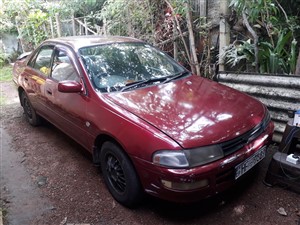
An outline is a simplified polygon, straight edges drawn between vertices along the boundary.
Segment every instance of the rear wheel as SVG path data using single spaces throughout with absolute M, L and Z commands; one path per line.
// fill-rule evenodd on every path
M 122 149 L 115 144 L 111 142 L 105 142 L 101 149 L 101 167 L 105 183 L 113 197 L 120 203 L 128 207 L 133 207 L 137 205 L 141 201 L 143 193 L 137 174 L 131 162 L 126 154 L 122 150 Z
M 22 100 L 22 104 L 26 120 L 33 126 L 37 126 L 40 125 L 41 121 L 41 120 L 40 116 L 36 114 L 36 112 L 32 106 L 32 105 L 26 93 L 24 92 L 22 92 L 21 99 Z

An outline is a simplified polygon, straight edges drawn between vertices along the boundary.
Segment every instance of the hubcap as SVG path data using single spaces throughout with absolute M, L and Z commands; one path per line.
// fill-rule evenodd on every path
M 107 163 L 106 168 L 108 175 L 109 180 L 112 186 L 115 190 L 116 191 L 120 193 L 124 193 L 126 188 L 126 184 L 124 172 L 122 167 L 118 159 L 112 155 L 109 155 L 107 158 Z

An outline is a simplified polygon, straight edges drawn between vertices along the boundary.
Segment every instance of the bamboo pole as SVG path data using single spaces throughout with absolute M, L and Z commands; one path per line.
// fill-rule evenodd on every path
M 88 19 L 84 18 L 84 23 L 85 33 L 86 37 L 88 35 L 88 31 L 87 20 Z
M 176 39 L 174 39 L 173 44 L 173 49 L 174 47 L 173 51 L 173 55 L 175 60 L 178 61 L 178 48 Z M 177 33 L 176 22 L 174 18 L 173 21 L 173 36 L 176 35 L 177 35 Z

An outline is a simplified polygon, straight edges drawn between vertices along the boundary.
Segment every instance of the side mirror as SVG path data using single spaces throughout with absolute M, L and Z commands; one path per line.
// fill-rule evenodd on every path
M 82 86 L 79 82 L 75 81 L 71 81 L 67 80 L 68 81 L 62 81 L 58 83 L 58 91 L 64 93 L 78 93 L 83 91 L 83 87 Z

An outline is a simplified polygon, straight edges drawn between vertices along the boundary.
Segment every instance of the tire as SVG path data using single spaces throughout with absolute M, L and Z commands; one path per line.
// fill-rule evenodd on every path
M 41 118 L 38 114 L 37 116 L 35 109 L 33 108 L 31 103 L 26 93 L 24 92 L 22 92 L 21 98 L 23 110 L 24 110 L 24 114 L 26 119 L 29 123 L 29 124 L 33 126 L 37 126 L 41 124 Z
M 139 179 L 135 170 L 131 162 L 126 154 L 122 150 L 122 149 L 115 144 L 111 142 L 105 142 L 102 147 L 100 156 L 101 164 L 101 168 L 105 183 L 109 191 L 112 195 L 116 201 L 125 206 L 131 208 L 136 207 L 143 197 L 143 193 Z

